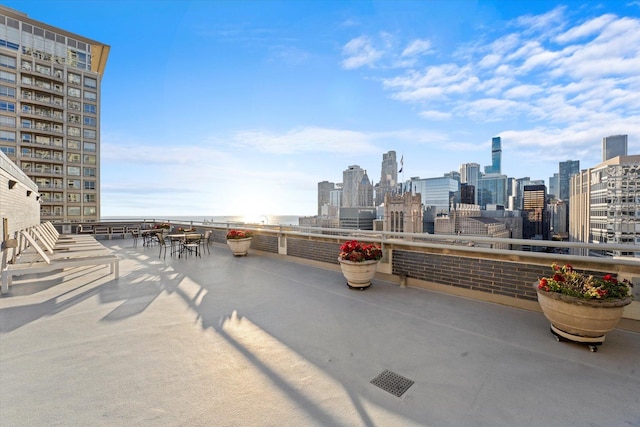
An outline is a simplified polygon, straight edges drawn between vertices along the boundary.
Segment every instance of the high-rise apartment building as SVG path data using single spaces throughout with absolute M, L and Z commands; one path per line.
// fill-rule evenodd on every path
M 558 187 L 558 198 L 564 201 L 568 201 L 569 199 L 570 178 L 580 172 L 580 164 L 579 160 L 568 160 L 563 162 L 559 162 Z
M 110 48 L 104 44 L 32 19 L 23 13 L 0 6 L 0 149 L 37 184 L 41 198 L 41 219 L 57 222 L 76 222 L 97 221 L 100 217 L 100 116 L 101 82 Z
M 628 135 L 614 135 L 612 136 L 604 137 L 602 141 L 602 162 L 611 159 L 617 156 L 627 156 L 628 142 Z
M 640 210 L 640 155 L 633 156 L 617 156 L 574 176 L 570 181 L 569 228 L 569 237 L 571 241 L 591 243 L 611 243 L 636 246 L 640 244 Z M 640 256 L 639 254 L 632 251 L 592 251 L 590 255 L 615 256 Z M 586 255 L 585 250 L 573 250 L 577 254 Z

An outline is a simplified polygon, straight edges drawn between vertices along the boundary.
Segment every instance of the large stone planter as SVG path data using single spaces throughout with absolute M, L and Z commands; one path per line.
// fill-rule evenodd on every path
M 374 278 L 377 270 L 378 260 L 374 260 L 358 262 L 355 262 L 339 259 L 342 272 L 347 281 L 347 285 L 351 288 L 363 290 L 369 287 L 373 278 Z
M 537 289 L 538 300 L 544 315 L 551 322 L 551 330 L 558 339 L 590 344 L 590 350 L 596 351 L 596 345 L 602 344 L 605 339 L 605 334 L 614 329 L 621 319 L 625 306 L 631 303 L 631 297 L 619 300 L 587 300 L 566 295 L 555 292 L 548 292 L 538 289 L 537 283 L 533 285 Z
M 251 245 L 252 238 L 238 239 L 231 239 L 227 240 L 227 244 L 231 250 L 234 256 L 244 256 L 248 254 L 248 251 Z

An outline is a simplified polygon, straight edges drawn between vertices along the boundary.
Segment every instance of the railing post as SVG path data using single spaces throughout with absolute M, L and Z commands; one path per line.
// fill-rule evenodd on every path
M 278 244 L 278 254 L 283 255 L 287 255 L 287 241 L 286 236 L 283 232 L 283 228 L 282 225 L 279 225 Z

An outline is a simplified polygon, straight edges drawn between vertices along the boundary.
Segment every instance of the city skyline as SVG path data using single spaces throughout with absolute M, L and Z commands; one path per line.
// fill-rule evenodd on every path
M 502 144 L 502 173 L 510 177 L 547 180 L 557 172 L 559 161 L 578 160 L 583 169 L 600 164 L 602 139 L 611 135 L 627 134 L 629 155 L 640 152 L 640 76 L 640 1 L 598 3 L 573 1 L 505 2 L 442 1 L 276 2 L 178 1 L 86 2 L 11 1 L 2 3 L 35 19 L 112 46 L 102 85 L 101 164 L 102 215 L 260 215 L 269 214 L 314 215 L 317 210 L 317 183 L 325 180 L 337 182 L 347 165 L 361 165 L 376 184 L 382 155 L 391 150 L 403 159 L 404 177 L 436 178 L 466 163 L 491 164 L 491 139 L 500 136 Z

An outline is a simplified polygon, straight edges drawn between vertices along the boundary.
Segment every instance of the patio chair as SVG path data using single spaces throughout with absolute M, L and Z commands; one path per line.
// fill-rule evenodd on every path
M 210 247 L 209 249 L 211 234 L 212 236 L 212 231 L 210 230 L 206 230 L 201 240 L 200 241 L 201 250 L 202 252 L 206 248 L 208 254 L 210 254 Z
M 164 250 L 164 259 L 166 259 L 166 252 L 167 246 L 166 241 L 162 233 L 157 233 L 156 235 L 160 249 L 159 254 L 159 258 L 160 258 Z
M 186 234 L 184 242 L 182 246 L 182 253 L 184 253 L 186 258 L 187 253 L 191 254 L 195 254 L 196 256 L 200 256 L 200 250 L 199 252 L 200 242 L 203 237 L 199 234 Z

